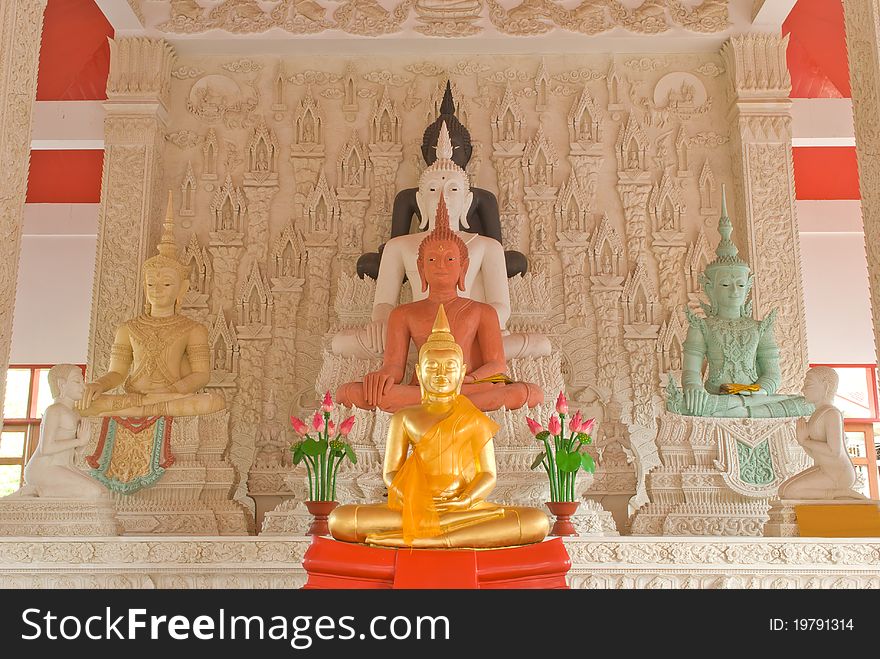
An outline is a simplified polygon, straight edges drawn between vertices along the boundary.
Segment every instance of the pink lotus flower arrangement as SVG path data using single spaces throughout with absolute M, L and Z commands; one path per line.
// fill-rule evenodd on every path
M 329 391 L 324 396 L 320 409 L 314 413 L 311 422 L 311 428 L 300 418 L 291 415 L 290 420 L 293 430 L 301 439 L 291 446 L 294 465 L 304 462 L 307 471 L 309 483 L 309 497 L 311 501 L 334 501 L 336 496 L 336 478 L 341 463 L 347 457 L 351 463 L 357 463 L 357 457 L 351 445 L 343 440 L 350 434 L 355 422 L 354 416 L 349 416 L 338 424 L 331 419 L 335 406 Z
M 561 391 L 556 402 L 556 413 L 551 416 L 546 429 L 537 421 L 531 418 L 525 419 L 530 431 L 537 440 L 543 443 L 545 449 L 536 458 L 531 467 L 533 469 L 543 466 L 550 481 L 551 501 L 556 502 L 575 501 L 575 480 L 580 469 L 592 473 L 595 469 L 594 461 L 591 455 L 582 449 L 593 442 L 590 435 L 595 425 L 595 419 L 584 419 L 579 410 L 569 420 L 566 434 L 566 420 L 569 411 L 568 401 Z

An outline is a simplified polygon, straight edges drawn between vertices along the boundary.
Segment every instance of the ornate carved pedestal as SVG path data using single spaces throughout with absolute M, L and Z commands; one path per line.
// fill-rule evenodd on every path
M 258 534 L 263 530 L 264 518 L 267 513 L 276 509 L 282 504 L 296 496 L 289 483 L 290 478 L 293 473 L 292 469 L 279 463 L 275 465 L 256 465 L 252 467 L 248 475 L 247 485 L 248 495 L 255 503 L 255 528 Z M 302 492 L 299 499 L 302 500 Z M 298 530 L 297 533 L 304 532 Z
M 566 578 L 570 587 L 579 589 L 664 588 L 716 589 L 733 588 L 880 588 L 880 544 L 875 539 L 769 538 L 648 538 L 640 537 L 597 538 L 579 537 L 563 541 L 573 564 Z M 302 561 L 312 538 L 295 536 L 282 538 L 248 537 L 205 537 L 185 539 L 168 537 L 60 538 L 0 538 L 0 588 L 298 588 L 307 581 Z
M 646 487 L 650 502 L 640 508 L 632 520 L 632 535 L 760 536 L 767 518 L 768 503 L 784 480 L 808 466 L 808 459 L 795 440 L 795 419 L 716 419 L 681 416 L 665 412 L 661 417 L 657 446 L 662 465 L 646 475 Z
M 27 498 L 14 496 L 0 499 L 0 536 L 41 537 L 117 536 L 118 532 L 114 507 L 109 499 L 99 500 L 83 500 L 60 498 Z
M 304 588 L 347 588 L 379 589 L 436 588 L 474 589 L 567 588 L 566 578 L 571 562 L 561 539 L 557 538 L 521 547 L 486 550 L 403 550 L 379 548 L 340 542 L 326 538 L 316 537 L 306 552 L 303 564 L 309 578 Z
M 240 503 L 231 498 L 237 478 L 235 469 L 224 455 L 229 445 L 229 412 L 223 411 L 201 417 L 176 417 L 172 423 L 171 450 L 176 460 L 154 485 L 131 494 L 112 494 L 122 535 L 247 535 L 252 525 L 249 511 Z M 93 438 L 97 437 L 101 419 L 95 419 L 92 426 Z

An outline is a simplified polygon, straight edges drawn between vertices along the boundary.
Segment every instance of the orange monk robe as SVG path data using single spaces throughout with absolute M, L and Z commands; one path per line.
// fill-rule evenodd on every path
M 389 492 L 388 508 L 402 512 L 402 537 L 408 545 L 417 537 L 434 537 L 462 528 L 504 516 L 504 508 L 483 500 L 464 510 L 445 512 L 438 510 L 436 497 L 442 496 L 450 498 L 463 492 L 481 471 L 480 458 L 481 451 L 497 432 L 500 427 L 476 407 L 464 396 L 458 395 L 450 414 L 436 424 L 420 438 L 410 438 L 412 450 L 393 480 Z M 400 537 L 401 532 L 394 531 L 368 536 L 367 540 Z

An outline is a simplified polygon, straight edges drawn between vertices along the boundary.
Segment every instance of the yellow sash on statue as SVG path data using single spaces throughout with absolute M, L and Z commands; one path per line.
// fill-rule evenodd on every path
M 458 395 L 449 415 L 436 424 L 414 443 L 410 454 L 394 478 L 389 493 L 388 508 L 402 511 L 402 529 L 404 541 L 409 545 L 415 537 L 435 537 L 449 530 L 448 525 L 442 525 L 435 499 L 456 482 L 470 483 L 481 470 L 479 460 L 481 452 L 500 427 L 470 402 L 464 395 Z M 454 527 L 476 523 L 504 512 L 492 504 L 482 504 L 481 510 L 469 515 L 464 511 L 456 511 Z

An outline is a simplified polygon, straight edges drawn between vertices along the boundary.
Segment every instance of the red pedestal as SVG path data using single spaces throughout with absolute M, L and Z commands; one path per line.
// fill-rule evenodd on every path
M 480 589 L 567 588 L 565 577 L 572 564 L 560 537 L 521 547 L 487 550 L 432 550 L 386 549 L 341 542 L 322 537 L 315 537 L 305 555 L 303 563 L 309 577 L 305 588 L 396 589 L 410 588 L 433 589 L 449 588 L 460 589 Z

